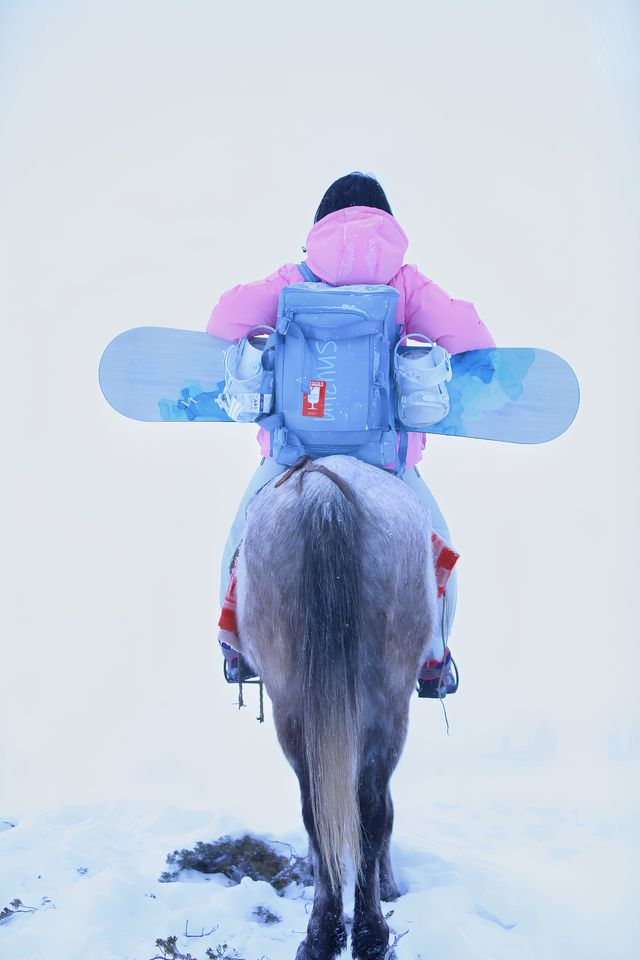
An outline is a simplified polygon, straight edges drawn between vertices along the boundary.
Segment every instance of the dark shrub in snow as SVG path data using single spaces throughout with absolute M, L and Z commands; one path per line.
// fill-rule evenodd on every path
M 307 860 L 292 853 L 290 858 L 278 853 L 266 842 L 246 834 L 240 838 L 222 837 L 212 843 L 198 842 L 192 850 L 175 851 L 167 856 L 167 863 L 172 869 L 162 872 L 160 882 L 172 882 L 178 879 L 180 872 L 184 870 L 194 870 L 207 874 L 222 874 L 234 883 L 238 883 L 245 877 L 255 880 L 265 880 L 279 892 L 283 890 L 293 881 L 307 886 L 313 883 L 312 872 Z

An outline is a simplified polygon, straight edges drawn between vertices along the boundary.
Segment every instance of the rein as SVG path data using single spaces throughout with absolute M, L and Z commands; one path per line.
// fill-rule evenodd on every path
M 354 502 L 354 497 L 351 489 L 347 482 L 337 474 L 323 465 L 315 463 L 309 456 L 303 456 L 291 467 L 275 482 L 274 487 L 278 487 L 291 477 L 294 473 L 298 473 L 296 488 L 298 496 L 302 491 L 302 483 L 304 474 L 308 472 L 319 472 L 323 474 L 333 481 L 340 489 L 343 494 L 349 501 Z

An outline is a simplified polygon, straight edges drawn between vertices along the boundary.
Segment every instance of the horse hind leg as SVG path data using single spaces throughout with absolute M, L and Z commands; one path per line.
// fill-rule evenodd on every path
M 304 773 L 296 771 L 300 782 L 303 820 L 309 837 L 309 845 L 312 858 L 314 874 L 314 901 L 305 939 L 299 946 L 295 960 L 335 960 L 346 946 L 347 937 L 343 913 L 342 890 L 335 888 L 332 884 L 326 867 L 318 852 L 316 829 L 312 811 L 309 782 Z
M 393 902 L 401 896 L 400 890 L 395 880 L 390 859 L 390 842 L 393 825 L 393 807 L 390 789 L 387 787 L 386 804 L 386 818 L 384 835 L 381 847 L 379 862 L 380 898 L 385 902 Z
M 303 821 L 309 837 L 309 852 L 312 859 L 314 875 L 314 902 L 304 941 L 299 945 L 295 960 L 334 960 L 346 947 L 347 937 L 343 913 L 342 890 L 335 890 L 331 883 L 327 870 L 318 852 L 317 833 L 312 808 L 308 775 L 305 771 L 306 763 L 299 727 L 278 703 L 274 703 L 274 722 L 282 748 L 297 776 L 300 788 Z
M 376 731 L 376 735 L 371 737 L 362 767 L 359 788 L 359 798 L 362 829 L 362 861 L 356 882 L 352 936 L 352 952 L 355 960 L 385 960 L 389 938 L 389 928 L 383 916 L 380 901 L 380 860 L 390 830 L 388 802 L 389 794 L 388 785 L 393 765 L 378 752 L 381 739 L 381 731 Z

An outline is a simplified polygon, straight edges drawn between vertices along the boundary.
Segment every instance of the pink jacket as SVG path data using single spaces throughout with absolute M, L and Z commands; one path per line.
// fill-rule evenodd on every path
M 412 265 L 402 265 L 409 240 L 395 218 L 381 210 L 361 206 L 342 209 L 322 219 L 312 227 L 306 242 L 308 267 L 321 279 L 333 285 L 366 283 L 391 285 L 399 292 L 397 319 L 409 333 L 422 332 L 454 354 L 469 350 L 496 346 L 493 338 L 470 302 L 453 299 Z M 262 324 L 275 325 L 279 295 L 283 286 L 302 282 L 303 278 L 295 264 L 287 263 L 265 279 L 236 286 L 223 295 L 213 311 L 207 326 L 208 333 L 234 341 L 246 335 L 252 327 Z M 421 458 L 426 438 L 424 434 L 411 433 L 408 438 L 407 467 L 414 466 Z M 263 455 L 269 457 L 270 434 L 259 429 L 258 437 Z

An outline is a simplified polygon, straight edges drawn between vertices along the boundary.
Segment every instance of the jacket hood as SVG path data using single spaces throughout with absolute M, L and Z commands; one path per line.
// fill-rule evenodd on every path
M 308 267 L 323 280 L 333 285 L 365 284 L 386 284 L 400 269 L 409 243 L 406 235 L 394 217 L 382 210 L 364 206 L 353 206 L 336 211 L 317 222 L 309 232 L 306 243 Z

